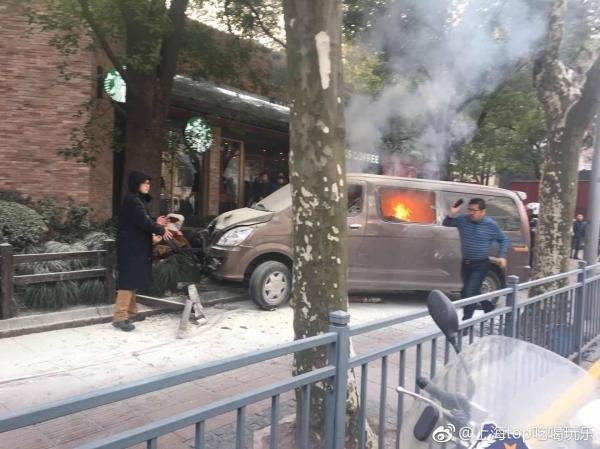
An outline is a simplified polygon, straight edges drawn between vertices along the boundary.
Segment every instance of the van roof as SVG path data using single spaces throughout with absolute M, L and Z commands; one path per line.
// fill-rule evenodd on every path
M 513 191 L 496 187 L 486 186 L 478 184 L 465 183 L 450 181 L 444 181 L 418 178 L 398 177 L 392 176 L 371 174 L 359 173 L 348 173 L 346 177 L 355 179 L 357 178 L 372 182 L 391 181 L 391 182 L 400 180 L 415 184 L 422 184 L 430 187 L 434 186 L 448 188 L 452 190 L 462 191 L 466 190 L 475 191 L 479 191 L 482 193 L 501 193 L 505 194 L 508 192 L 515 195 Z

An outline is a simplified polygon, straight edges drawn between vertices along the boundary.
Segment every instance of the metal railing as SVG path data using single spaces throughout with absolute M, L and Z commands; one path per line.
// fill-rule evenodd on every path
M 289 357 L 296 352 L 326 347 L 328 351 L 327 365 L 304 374 L 288 377 L 234 396 L 228 397 L 85 444 L 83 448 L 127 448 L 143 442 L 149 448 L 161 447 L 159 437 L 190 426 L 194 433 L 193 443 L 195 448 L 207 448 L 207 421 L 226 413 L 235 413 L 235 449 L 246 448 L 253 429 L 246 423 L 249 407 L 262 401 L 271 401 L 267 411 L 270 418 L 269 448 L 278 448 L 282 400 L 294 392 L 300 403 L 298 442 L 300 448 L 309 448 L 309 419 L 312 387 L 319 383 L 326 386 L 325 438 L 321 447 L 328 449 L 340 449 L 344 447 L 348 371 L 356 369 L 359 397 L 358 420 L 359 448 L 365 447 L 367 425 L 376 430 L 378 449 L 393 447 L 400 449 L 399 435 L 403 416 L 411 400 L 395 394 L 395 386 L 400 385 L 418 391 L 417 376 L 435 376 L 437 369 L 449 361 L 450 345 L 429 320 L 428 313 L 424 311 L 355 326 L 348 326 L 350 314 L 340 311 L 331 313 L 329 331 L 324 334 L 266 349 L 152 377 L 126 385 L 100 390 L 53 403 L 0 416 L 0 432 L 5 432 L 196 380 L 207 378 L 282 357 Z M 585 349 L 600 332 L 600 263 L 543 279 L 519 284 L 515 276 L 507 278 L 507 288 L 454 302 L 457 308 L 487 299 L 499 302 L 495 311 L 462 322 L 458 345 L 467 345 L 486 335 L 506 335 L 532 342 L 576 361 L 580 360 Z M 359 354 L 352 354 L 352 341 L 364 343 L 376 333 L 385 333 L 376 345 Z M 416 323 L 422 324 L 423 332 L 406 332 L 401 330 Z M 533 288 L 552 285 L 551 291 L 533 296 Z

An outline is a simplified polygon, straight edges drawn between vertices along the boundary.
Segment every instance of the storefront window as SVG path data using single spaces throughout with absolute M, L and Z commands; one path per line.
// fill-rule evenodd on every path
M 222 139 L 221 152 L 221 178 L 219 198 L 219 214 L 242 206 L 240 199 L 243 198 L 243 185 L 240 181 L 241 173 L 240 168 L 243 164 L 243 142 L 231 139 Z
M 190 150 L 182 142 L 182 131 L 171 129 L 169 133 L 169 143 L 170 147 L 168 151 L 163 152 L 163 157 L 161 183 L 161 193 L 160 204 L 161 214 L 178 213 L 185 217 L 185 226 L 194 226 L 199 220 L 203 213 L 205 166 L 204 168 L 205 155 Z

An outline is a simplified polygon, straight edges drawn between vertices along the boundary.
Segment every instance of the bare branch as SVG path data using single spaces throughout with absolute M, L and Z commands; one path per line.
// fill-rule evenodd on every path
M 251 2 L 247 0 L 244 0 L 244 2 L 248 7 L 252 13 L 262 31 L 268 36 L 275 42 L 279 44 L 282 48 L 286 48 L 286 43 L 282 41 L 276 37 L 274 35 L 263 23 L 259 12 Z
M 569 114 L 569 122 L 573 122 L 573 129 L 581 130 L 583 134 L 588 128 L 593 118 L 599 109 L 600 97 L 600 55 L 598 55 L 586 75 L 586 80 L 581 92 L 580 100 L 573 107 Z M 567 129 L 571 128 L 567 124 Z

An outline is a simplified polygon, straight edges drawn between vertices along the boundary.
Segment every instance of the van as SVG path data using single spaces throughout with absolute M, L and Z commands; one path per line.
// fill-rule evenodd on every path
M 525 208 L 516 193 L 503 189 L 471 184 L 365 174 L 347 174 L 348 269 L 349 293 L 376 294 L 437 289 L 451 293 L 460 291 L 462 287 L 460 272 L 461 250 L 459 234 L 456 228 L 441 226 L 451 204 L 462 198 L 461 213 L 465 213 L 469 198 L 480 197 L 487 202 L 487 215 L 496 221 L 510 240 L 506 273 L 494 263 L 485 280 L 482 292 L 503 288 L 507 274 L 518 275 L 522 281 L 529 277 L 529 226 Z M 292 247 L 291 187 L 287 185 L 251 207 L 234 210 L 218 216 L 208 227 L 209 242 L 205 258 L 209 274 L 214 278 L 248 284 L 250 298 L 262 309 L 277 308 L 289 299 L 291 287 Z

